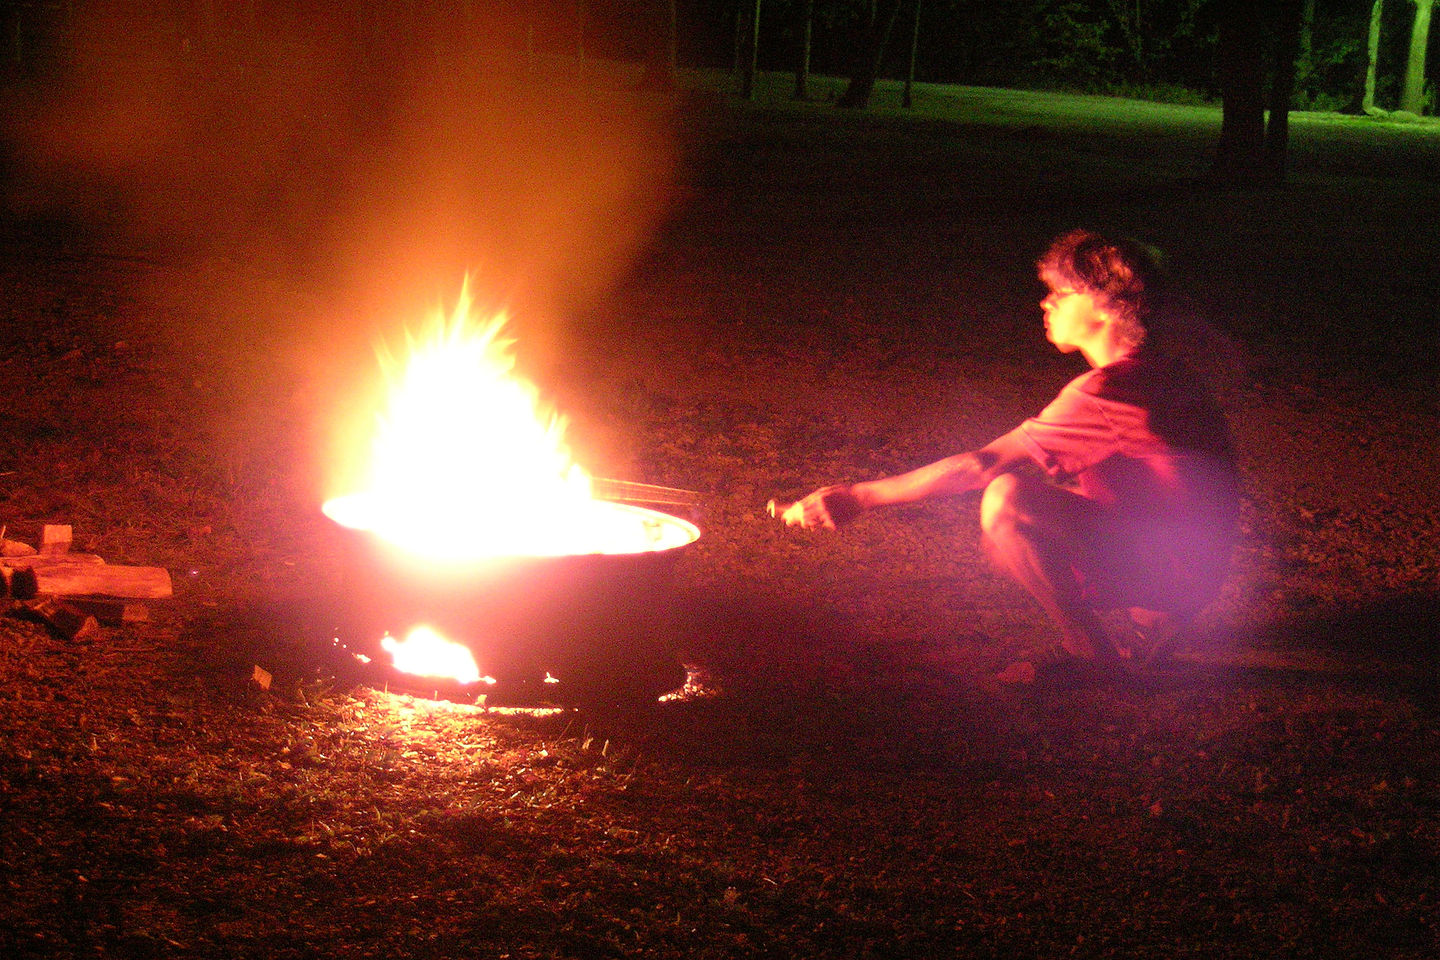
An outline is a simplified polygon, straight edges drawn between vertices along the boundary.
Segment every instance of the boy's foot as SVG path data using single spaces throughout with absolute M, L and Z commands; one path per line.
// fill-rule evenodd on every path
M 1169 665 L 1184 639 L 1190 624 L 1190 619 L 1163 612 L 1132 608 L 1128 613 L 1130 632 L 1128 640 L 1132 658 L 1137 665 L 1147 668 L 1162 668 Z
M 1016 660 L 995 675 L 995 681 L 1004 686 L 1077 686 L 1119 679 L 1125 674 L 1119 664 L 1079 658 L 1058 647 Z

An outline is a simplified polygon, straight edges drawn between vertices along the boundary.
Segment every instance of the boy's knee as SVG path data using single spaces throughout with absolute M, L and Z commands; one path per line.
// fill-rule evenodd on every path
M 1014 474 L 1004 473 L 993 479 L 984 490 L 980 505 L 980 524 L 982 532 L 993 539 L 995 535 L 1004 529 L 1013 528 L 1017 507 L 1018 493 L 1020 484 L 1018 479 Z

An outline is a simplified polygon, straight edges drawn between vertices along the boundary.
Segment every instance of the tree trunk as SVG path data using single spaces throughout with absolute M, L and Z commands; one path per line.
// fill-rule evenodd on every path
M 837 105 L 843 108 L 862 109 L 867 107 L 884 58 L 885 52 L 902 0 L 888 0 L 885 12 L 881 15 L 878 11 L 862 44 L 861 55 L 855 72 Z
M 749 25 L 747 15 L 750 6 L 746 3 L 741 2 L 736 8 L 733 41 L 732 74 L 738 78 L 743 74 Z
M 761 11 L 761 0 L 752 0 L 749 11 L 742 7 L 740 13 L 740 25 L 743 29 L 742 35 L 743 39 L 741 62 L 741 96 L 748 101 L 753 99 L 758 57 L 758 45 Z
M 580 73 L 584 75 L 586 56 L 585 31 L 587 16 L 586 0 L 576 0 L 575 9 L 575 20 L 576 56 Z
M 1138 78 L 1148 78 L 1150 72 L 1146 63 L 1141 4 L 1140 0 L 1109 0 L 1108 5 L 1111 22 L 1118 32 L 1120 39 Z
M 1367 66 L 1361 107 L 1363 113 L 1371 113 L 1375 108 L 1375 94 L 1378 54 L 1383 8 L 1383 0 L 1374 0 L 1369 26 L 1367 46 Z
M 676 0 L 652 0 L 648 26 L 649 40 L 644 71 L 640 83 L 642 89 L 669 91 L 676 87 L 677 61 L 677 23 Z
M 1417 115 L 1424 112 L 1424 89 L 1426 61 L 1431 17 L 1434 0 L 1412 0 L 1416 7 L 1400 109 Z
M 1263 77 L 1262 20 L 1253 7 L 1245 0 L 1224 0 L 1219 9 L 1219 31 L 1217 47 L 1217 64 L 1222 97 L 1222 125 L 1220 141 L 1212 174 L 1220 183 L 1251 184 L 1263 178 L 1266 167 L 1264 152 L 1265 129 L 1264 124 L 1265 103 Z
M 1302 84 L 1307 81 L 1314 68 L 1313 51 L 1313 38 L 1316 0 L 1303 0 L 1299 37 L 1299 48 L 1297 62 L 1297 82 Z
M 214 0 L 202 0 L 196 6 L 197 43 L 200 50 L 210 53 L 214 51 L 218 43 L 219 35 L 219 20 L 215 6 Z
M 1269 175 L 1275 183 L 1284 183 L 1288 142 L 1288 117 L 1293 97 L 1297 71 L 1297 60 L 1300 54 L 1304 6 L 1303 0 L 1280 0 L 1276 13 L 1275 70 L 1270 89 L 1270 111 L 1265 133 L 1265 151 Z
M 913 108 L 912 90 L 915 76 L 918 50 L 918 42 L 921 10 L 923 0 L 915 0 L 907 72 L 902 99 L 902 106 L 907 109 Z
M 814 0 L 803 0 L 797 5 L 799 46 L 796 65 L 794 98 L 798 100 L 808 99 L 808 81 L 810 65 L 813 23 Z

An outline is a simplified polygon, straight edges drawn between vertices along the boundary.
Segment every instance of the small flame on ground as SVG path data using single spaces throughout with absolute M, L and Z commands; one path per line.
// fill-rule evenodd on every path
M 482 676 L 471 651 L 464 646 L 449 640 L 428 626 L 418 626 L 411 630 L 402 642 L 387 634 L 381 640 L 381 647 L 391 655 L 393 664 L 397 670 L 419 676 L 451 678 L 463 684 L 485 682 L 494 684 L 494 678 Z

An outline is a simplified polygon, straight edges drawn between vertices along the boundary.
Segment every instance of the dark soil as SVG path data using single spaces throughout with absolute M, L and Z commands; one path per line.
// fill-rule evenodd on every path
M 1102 101 L 925 89 L 925 116 L 694 102 L 678 118 L 682 165 L 672 212 L 633 269 L 560 323 L 516 317 L 522 365 L 572 419 L 572 440 L 597 473 L 700 491 L 701 536 L 675 570 L 675 646 L 704 689 L 646 709 L 512 712 L 351 684 L 321 649 L 313 614 L 338 582 L 339 547 L 318 511 L 336 414 L 374 371 L 366 325 L 337 321 L 353 304 L 322 268 L 289 271 L 226 242 L 95 230 L 64 217 L 15 221 L 4 261 L 0 514 L 8 538 L 34 542 L 43 523 L 73 524 L 77 549 L 172 571 L 177 597 L 151 605 L 152 618 L 77 646 L 17 614 L 0 622 L 0 954 L 18 956 L 793 957 L 1436 957 L 1440 938 L 1440 725 L 1436 713 L 1437 534 L 1434 284 L 1440 192 L 1435 131 L 1297 117 L 1291 186 L 1271 192 L 1223 191 L 1200 183 L 1214 114 L 1104 113 Z M 1052 639 L 1042 616 L 979 554 L 974 502 L 935 503 L 866 517 L 837 536 L 780 529 L 763 506 L 826 482 L 880 476 L 982 443 L 1037 409 L 1078 369 L 1044 344 L 1030 264 L 1056 230 L 1088 221 L 1124 226 L 1165 248 L 1184 291 L 1177 342 L 1211 379 L 1235 431 L 1245 470 L 1244 536 L 1233 576 L 1176 663 L 1121 683 L 1062 690 L 997 691 L 986 679 L 1013 656 Z

